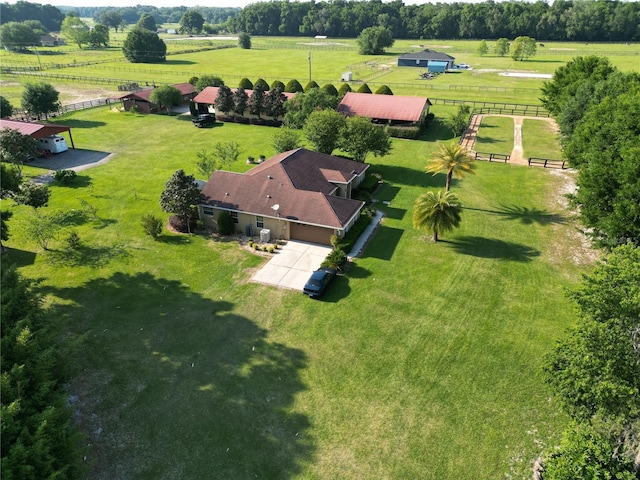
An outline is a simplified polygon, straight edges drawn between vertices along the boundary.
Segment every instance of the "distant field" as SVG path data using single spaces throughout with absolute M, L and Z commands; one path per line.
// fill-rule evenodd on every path
M 274 37 L 254 37 L 252 50 L 243 50 L 236 47 L 233 40 L 212 41 L 193 38 L 178 40 L 175 36 L 163 35 L 168 47 L 168 61 L 161 65 L 130 64 L 122 56 L 119 46 L 125 34 L 120 33 L 112 37 L 114 47 L 104 50 L 77 49 L 71 45 L 54 49 L 39 49 L 41 55 L 21 55 L 4 51 L 0 52 L 0 59 L 7 65 L 45 66 L 44 77 L 3 76 L 3 93 L 13 102 L 19 102 L 22 82 L 42 80 L 55 84 L 68 81 L 57 79 L 51 75 L 63 75 L 77 78 L 71 81 L 80 89 L 87 88 L 78 84 L 89 83 L 93 89 L 100 88 L 117 90 L 117 85 L 100 84 L 99 79 L 109 80 L 136 81 L 142 85 L 157 83 L 178 83 L 206 73 L 220 75 L 231 86 L 236 86 L 241 78 L 246 77 L 254 81 L 261 77 L 270 82 L 276 79 L 285 82 L 292 78 L 298 79 L 304 86 L 308 81 L 311 62 L 311 78 L 320 84 L 329 83 L 339 86 L 342 73 L 352 70 L 355 80 L 365 81 L 374 89 L 386 83 L 397 94 L 426 96 L 436 98 L 491 101 L 528 104 L 538 104 L 543 79 L 507 78 L 498 76 L 498 72 L 518 70 L 539 73 L 551 73 L 575 56 L 591 54 L 607 55 L 614 65 L 625 71 L 636 69 L 640 60 L 640 44 L 610 44 L 545 43 L 545 47 L 539 47 L 537 55 L 526 62 L 515 62 L 509 57 L 498 57 L 492 54 L 480 56 L 475 53 L 477 41 L 398 40 L 387 54 L 376 56 L 360 56 L 354 39 L 330 39 L 324 42 L 308 38 Z M 426 48 L 443 51 L 455 57 L 457 61 L 473 65 L 473 70 L 444 75 L 432 80 L 419 80 L 419 69 L 408 67 L 397 68 L 397 57 L 403 53 Z M 171 52 L 202 49 L 233 44 L 233 48 L 218 50 L 197 51 L 172 55 Z M 108 62 L 83 66 L 86 61 Z M 358 82 L 353 82 L 352 87 L 357 88 Z

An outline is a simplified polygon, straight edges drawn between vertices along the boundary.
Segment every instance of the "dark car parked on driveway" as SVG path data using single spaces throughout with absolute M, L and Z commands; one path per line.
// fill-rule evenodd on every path
M 201 114 L 196 117 L 192 117 L 192 123 L 197 127 L 202 127 L 215 124 L 216 120 L 215 114 Z
M 312 298 L 321 296 L 330 282 L 336 275 L 336 270 L 328 267 L 322 267 L 313 272 L 304 287 L 303 292 L 305 294 Z

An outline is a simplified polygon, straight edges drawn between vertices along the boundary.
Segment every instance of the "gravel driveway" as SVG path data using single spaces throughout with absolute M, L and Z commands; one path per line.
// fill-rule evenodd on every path
M 107 152 L 79 149 L 70 149 L 62 153 L 54 154 L 47 158 L 42 157 L 28 162 L 28 166 L 39 167 L 47 170 L 47 173 L 37 177 L 33 180 L 37 183 L 50 183 L 53 178 L 53 173 L 57 170 L 71 170 L 78 172 L 100 165 L 105 164 L 111 160 L 113 154 Z

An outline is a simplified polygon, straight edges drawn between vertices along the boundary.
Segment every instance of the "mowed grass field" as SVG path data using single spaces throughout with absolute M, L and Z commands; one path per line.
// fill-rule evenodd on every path
M 15 261 L 24 275 L 41 281 L 38 285 L 54 315 L 64 316 L 77 347 L 78 373 L 70 388 L 87 440 L 87 479 L 171 479 L 248 478 L 493 480 L 497 478 L 530 478 L 530 461 L 557 441 L 565 422 L 540 382 L 541 358 L 575 319 L 573 307 L 563 294 L 591 264 L 593 257 L 580 239 L 562 198 L 570 179 L 565 172 L 480 162 L 476 174 L 452 184 L 464 207 L 462 226 L 434 245 L 426 234 L 412 228 L 412 205 L 419 194 L 444 187 L 444 177 L 424 173 L 426 161 L 450 135 L 435 121 L 424 141 L 395 140 L 390 156 L 368 159 L 372 170 L 381 174 L 384 183 L 375 196 L 386 216 L 364 253 L 334 284 L 323 301 L 312 301 L 300 293 L 250 282 L 251 276 L 267 259 L 240 248 L 237 243 L 198 235 L 177 235 L 164 231 L 158 242 L 143 234 L 139 218 L 147 212 L 162 216 L 157 200 L 171 174 L 179 168 L 196 175 L 196 153 L 220 141 L 236 140 L 243 153 L 232 169 L 244 172 L 246 155 L 272 155 L 272 128 L 230 124 L 208 129 L 194 129 L 187 117 L 130 114 L 102 107 L 66 115 L 54 121 L 73 127 L 75 147 L 115 153 L 108 164 L 81 172 L 72 187 L 52 185 L 52 198 L 44 212 L 76 210 L 65 231 L 77 230 L 84 246 L 74 254 L 66 253 L 63 233 L 45 253 L 22 230 L 33 214 L 31 208 L 11 206 L 9 253 L 1 256 L 3 268 Z M 83 200 L 97 209 L 97 217 L 80 213 Z
M 489 40 L 490 54 L 480 57 L 476 52 L 478 41 L 464 41 L 398 40 L 383 56 L 359 56 L 355 39 L 331 39 L 319 42 L 313 38 L 253 37 L 253 49 L 243 50 L 236 47 L 176 54 L 171 53 L 216 46 L 235 45 L 233 40 L 180 39 L 167 35 L 163 36 L 170 54 L 163 65 L 131 64 L 125 60 L 119 47 L 124 38 L 122 34 L 112 35 L 112 47 L 105 50 L 76 49 L 75 45 L 45 50 L 39 56 L 0 51 L 0 59 L 7 65 L 45 66 L 44 77 L 4 75 L 2 83 L 3 95 L 18 106 L 23 82 L 41 80 L 65 86 L 62 103 L 72 103 L 75 99 L 67 90 L 86 89 L 89 96 L 96 89 L 112 90 L 114 96 L 119 95 L 116 84 L 85 83 L 87 78 L 135 81 L 141 84 L 179 83 L 204 74 L 220 75 L 230 87 L 237 86 L 241 78 L 246 77 L 253 81 L 263 77 L 266 81 L 298 79 L 304 87 L 309 80 L 311 67 L 311 78 L 321 85 L 329 82 L 339 87 L 343 72 L 352 71 L 354 80 L 351 85 L 355 90 L 365 80 L 373 90 L 387 84 L 395 94 L 427 96 L 432 98 L 514 103 L 538 105 L 543 79 L 504 77 L 497 74 L 507 71 L 517 71 L 552 74 L 557 68 L 579 55 L 599 54 L 607 56 L 614 65 L 624 71 L 637 69 L 640 44 L 613 44 L 545 43 L 529 61 L 515 62 L 509 57 L 500 57 L 493 54 L 493 43 Z M 432 80 L 422 80 L 419 76 L 421 69 L 397 66 L 397 57 L 404 53 L 427 48 L 453 55 L 458 63 L 467 63 L 473 66 L 473 70 L 442 75 Z M 45 75 L 65 75 L 76 78 L 65 80 Z M 102 60 L 106 63 L 84 64 Z

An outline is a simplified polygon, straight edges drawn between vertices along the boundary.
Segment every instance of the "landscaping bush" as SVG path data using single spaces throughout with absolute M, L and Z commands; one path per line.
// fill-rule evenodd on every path
M 225 236 L 230 235 L 234 232 L 234 223 L 232 218 L 230 212 L 226 211 L 222 211 L 218 216 L 217 220 L 218 228 L 218 233 Z
M 319 86 L 314 80 L 310 80 L 312 81 L 308 82 L 304 89 L 304 92 L 308 92 L 312 89 L 316 89 L 320 87 Z
M 152 214 L 148 214 L 141 217 L 141 224 L 145 233 L 150 236 L 155 240 L 159 237 L 162 231 L 162 220 L 158 217 Z
M 338 96 L 340 97 L 344 97 L 346 94 L 347 93 L 352 91 L 352 89 L 348 83 L 343 83 L 338 90 Z
M 364 83 L 357 89 L 357 93 L 366 93 L 371 94 L 372 92 L 369 86 L 365 83 Z
M 191 230 L 185 221 L 180 217 L 176 215 L 169 216 L 169 224 L 173 230 L 182 233 L 189 233 Z M 189 223 L 191 227 L 196 227 L 196 222 L 194 218 L 191 218 Z
M 251 125 L 265 125 L 267 124 L 267 120 L 266 119 L 258 118 L 250 118 L 249 120 Z
M 371 222 L 371 217 L 368 213 L 363 211 L 360 217 L 345 236 L 338 244 L 338 248 L 345 251 L 350 252 L 360 236 Z
M 260 78 L 255 82 L 254 86 L 254 90 L 260 90 L 264 92 L 268 92 L 270 89 L 269 85 L 264 79 Z
M 326 84 L 321 87 L 322 90 L 331 95 L 337 97 L 338 95 L 338 91 L 334 85 L 332 84 Z
M 57 170 L 53 176 L 54 180 L 59 182 L 63 184 L 69 184 L 75 179 L 77 175 L 75 171 L 71 170 Z
M 285 90 L 285 86 L 284 83 L 278 80 L 274 80 L 271 85 L 270 88 L 271 89 L 278 89 L 282 92 L 286 91 Z
M 242 88 L 246 90 L 253 90 L 254 86 L 252 82 L 247 78 L 245 77 L 244 79 L 243 77 L 239 83 L 239 88 Z
M 419 139 L 421 132 L 421 128 L 417 126 L 389 126 L 387 132 L 392 137 L 406 139 Z
M 382 85 L 375 91 L 375 94 L 394 95 L 391 89 L 386 85 Z
M 302 86 L 297 79 L 292 79 L 286 84 L 285 89 L 284 91 L 288 93 L 294 93 L 303 92 L 304 90 Z
M 347 261 L 347 255 L 342 249 L 338 248 L 334 248 L 324 260 L 321 265 L 323 267 L 329 267 L 334 268 L 337 270 L 342 271 L 346 265 Z
M 70 234 L 66 237 L 65 241 L 69 250 L 77 250 L 81 245 L 81 241 L 78 233 L 74 230 L 69 233 Z

